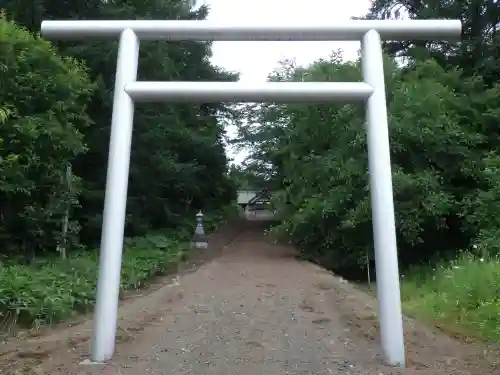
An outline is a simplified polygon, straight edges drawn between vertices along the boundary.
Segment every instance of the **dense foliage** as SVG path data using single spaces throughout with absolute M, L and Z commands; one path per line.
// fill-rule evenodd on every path
M 494 255 L 498 254 L 498 126 L 500 115 L 498 109 L 500 86 L 491 81 L 493 66 L 487 71 L 481 70 L 491 56 L 471 58 L 470 54 L 472 31 L 466 26 L 464 41 L 457 44 L 429 44 L 423 46 L 388 44 L 390 53 L 399 45 L 398 56 L 406 56 L 404 65 L 389 54 L 385 60 L 390 134 L 399 254 L 402 267 L 453 256 L 473 245 L 479 250 Z M 276 234 L 286 236 L 299 246 L 305 254 L 353 277 L 369 264 L 373 265 L 371 214 L 363 105 L 270 105 L 248 106 L 246 120 L 240 130 L 241 142 L 245 143 L 252 153 L 246 163 L 249 170 L 269 180 L 277 191 L 274 204 L 284 221 L 274 229 Z M 337 52 L 331 58 L 319 61 L 307 67 L 297 67 L 291 62 L 284 62 L 269 79 L 284 81 L 361 81 L 359 62 L 345 62 Z M 470 18 L 469 10 L 457 6 L 458 1 L 444 11 L 442 2 L 437 1 L 422 13 L 409 14 L 419 18 Z M 487 52 L 497 35 L 489 32 L 488 25 L 482 25 L 482 50 Z M 394 6 L 380 1 L 373 4 L 372 16 L 381 17 L 382 9 Z M 496 22 L 487 20 L 492 14 L 482 16 L 482 23 Z
M 70 193 L 66 188 L 65 181 L 66 167 L 74 158 L 86 151 L 83 133 L 92 123 L 85 110 L 95 86 L 90 81 L 87 70 L 82 64 L 73 59 L 58 56 L 48 42 L 37 40 L 26 31 L 21 30 L 11 23 L 0 20 L 0 65 L 2 73 L 0 99 L 3 112 L 0 129 L 0 199 L 1 203 L 0 241 L 2 252 L 11 253 L 28 250 L 56 250 L 60 224 L 67 205 L 73 204 L 81 189 L 76 179 L 72 182 L 73 188 Z
M 29 1 L 0 0 L 5 15 L 0 18 L 0 249 L 0 317 L 27 323 L 49 323 L 93 307 L 97 251 L 101 225 L 117 47 L 116 41 L 47 43 L 37 35 L 42 19 L 204 19 L 208 8 L 193 9 L 183 0 L 82 1 L 41 0 Z M 364 116 L 362 105 L 290 105 L 264 104 L 228 108 L 222 104 L 179 105 L 141 104 L 136 109 L 126 223 L 127 243 L 122 274 L 122 289 L 138 287 L 150 276 L 168 271 L 184 254 L 196 210 L 212 212 L 235 198 L 235 187 L 267 187 L 275 191 L 274 205 L 282 222 L 273 229 L 275 234 L 296 244 L 305 255 L 351 277 L 360 277 L 373 263 L 372 236 Z M 391 150 L 400 264 L 406 279 L 402 293 L 410 311 L 418 310 L 433 319 L 438 317 L 474 327 L 486 338 L 498 337 L 498 302 L 500 235 L 500 162 L 498 61 L 500 4 L 491 0 L 445 1 L 375 0 L 366 18 L 459 18 L 465 26 L 462 41 L 457 43 L 429 42 L 385 43 Z M 142 80 L 234 80 L 238 77 L 210 65 L 210 42 L 142 42 L 138 78 Z M 270 76 L 273 81 L 360 81 L 359 62 L 344 62 L 336 52 L 331 57 L 301 68 L 287 61 Z M 221 117 L 229 118 L 240 110 L 244 116 L 238 142 L 252 152 L 244 168 L 234 167 L 228 171 Z M 432 273 L 411 267 L 430 261 L 438 265 Z M 68 247 L 68 259 L 58 259 L 57 249 Z M 438 262 L 457 258 L 452 264 Z
M 96 253 L 100 238 L 117 52 L 117 41 L 48 42 L 38 36 L 42 19 L 204 19 L 208 13 L 205 7 L 194 10 L 183 0 L 112 1 L 82 1 L 38 0 L 29 2 L 4 0 L 0 2 L 0 93 L 0 263 L 3 267 L 0 276 L 0 329 L 3 315 L 29 323 L 34 321 L 49 322 L 67 317 L 73 312 L 92 307 L 95 289 Z M 125 253 L 122 287 L 134 287 L 150 276 L 164 271 L 177 261 L 182 244 L 192 233 L 196 212 L 200 209 L 211 217 L 235 199 L 236 189 L 228 174 L 228 161 L 224 151 L 225 134 L 221 119 L 230 113 L 224 104 L 200 104 L 193 105 L 141 104 L 136 107 L 127 207 L 126 236 L 136 238 Z M 211 44 L 199 42 L 141 42 L 138 80 L 189 80 L 230 81 L 238 78 L 210 64 Z M 58 252 L 67 248 L 68 260 L 58 260 Z M 162 246 L 152 242 L 159 230 Z
M 56 43 L 58 55 L 48 43 L 29 35 L 27 31 L 14 31 L 15 26 L 2 20 L 2 27 L 13 31 L 2 33 L 2 49 L 3 83 L 1 87 L 2 107 L 10 113 L 1 137 L 16 137 L 17 144 L 4 142 L 15 149 L 2 149 L 4 163 L 30 164 L 12 172 L 4 189 L 15 189 L 8 194 L 23 194 L 23 201 L 17 197 L 2 199 L 3 214 L 1 248 L 16 251 L 53 251 L 67 201 L 73 204 L 70 216 L 73 239 L 87 245 L 98 245 L 103 204 L 117 48 L 116 41 Z M 130 235 L 141 235 L 149 230 L 176 226 L 199 209 L 209 210 L 230 202 L 236 192 L 227 175 L 227 161 L 224 150 L 224 130 L 218 119 L 226 110 L 225 106 L 208 104 L 190 105 L 140 104 L 136 111 L 130 176 L 126 231 Z M 38 32 L 42 19 L 125 19 L 129 18 L 202 19 L 208 14 L 206 7 L 193 12 L 182 0 L 160 1 L 68 2 L 40 0 L 29 15 L 21 2 L 0 1 L 0 8 L 5 8 L 6 16 L 33 33 Z M 237 77 L 219 70 L 208 61 L 211 52 L 209 43 L 189 42 L 182 43 L 142 42 L 138 78 L 144 80 L 233 80 Z M 68 163 L 72 165 L 73 177 L 70 197 L 64 176 Z M 17 154 L 22 158 L 18 161 L 14 160 Z M 32 149 L 32 157 L 25 152 Z
M 238 164 L 232 164 L 229 169 L 229 176 L 231 179 L 239 189 L 261 189 L 265 187 L 265 180 L 251 170 L 247 169 L 243 166 Z
M 38 259 L 29 265 L 22 265 L 15 261 L 6 260 L 0 269 L 0 330 L 14 330 L 16 325 L 37 327 L 62 321 L 83 312 L 87 312 L 94 308 L 99 259 L 97 250 L 70 253 L 66 260 L 55 257 L 46 257 Z M 152 278 L 177 271 L 177 265 L 189 255 L 190 241 L 195 225 L 180 228 L 151 232 L 144 236 L 126 239 L 122 264 L 120 286 L 120 295 L 123 296 L 126 291 L 141 288 Z M 220 209 L 205 217 L 205 229 L 210 233 L 226 217 L 233 213 L 225 209 Z
M 379 19 L 408 17 L 422 19 L 430 18 L 461 19 L 464 25 L 463 38 L 459 43 L 423 42 L 384 43 L 392 170 L 400 267 L 402 274 L 402 295 L 408 312 L 441 324 L 457 333 L 471 334 L 487 339 L 500 339 L 499 322 L 500 301 L 498 296 L 500 281 L 500 156 L 499 151 L 500 95 L 498 58 L 500 3 L 488 0 L 456 1 L 435 0 L 424 2 L 405 0 L 375 0 L 366 18 Z M 373 271 L 374 261 L 364 110 L 363 105 L 258 105 L 247 106 L 237 143 L 248 148 L 250 155 L 245 163 L 246 173 L 265 180 L 275 191 L 274 203 L 282 222 L 273 228 L 273 234 L 297 245 L 305 255 L 354 280 L 367 278 L 367 269 Z M 287 60 L 270 76 L 270 80 L 287 81 L 360 81 L 361 77 L 359 62 L 344 62 L 339 52 L 303 68 Z

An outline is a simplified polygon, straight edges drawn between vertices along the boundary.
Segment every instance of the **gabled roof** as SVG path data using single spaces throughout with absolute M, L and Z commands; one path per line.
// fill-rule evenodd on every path
M 261 202 L 266 203 L 270 202 L 271 199 L 271 195 L 268 193 L 267 189 L 262 189 L 261 191 L 256 194 L 253 198 L 248 201 L 248 203 L 249 205 Z

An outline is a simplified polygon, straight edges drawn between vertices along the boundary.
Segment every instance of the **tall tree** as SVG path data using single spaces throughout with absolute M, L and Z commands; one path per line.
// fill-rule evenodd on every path
M 173 226 L 185 220 L 187 214 L 191 220 L 194 210 L 217 207 L 225 204 L 234 198 L 235 188 L 227 175 L 228 163 L 224 148 L 224 130 L 221 119 L 229 112 L 223 104 L 202 103 L 190 105 L 138 104 L 135 115 L 130 175 L 126 230 L 128 234 L 140 234 L 150 229 Z M 70 56 L 84 62 L 88 68 L 90 77 L 97 87 L 86 110 L 94 125 L 82 130 L 88 151 L 72 160 L 74 174 L 83 179 L 83 190 L 80 198 L 81 208 L 72 214 L 80 223 L 85 243 L 95 245 L 99 240 L 103 202 L 117 53 L 117 41 L 54 42 L 58 52 L 65 56 Z M 76 0 L 71 2 L 54 0 L 38 0 L 27 3 L 7 0 L 0 0 L 0 8 L 5 8 L 8 16 L 34 33 L 38 32 L 42 19 L 204 19 L 209 11 L 205 6 L 194 10 L 183 0 L 121 0 L 109 2 Z M 232 81 L 238 78 L 213 66 L 209 61 L 211 53 L 211 42 L 167 42 L 143 41 L 141 45 L 138 78 L 142 80 L 173 80 Z
M 83 134 L 93 123 L 85 112 L 95 87 L 90 81 L 86 67 L 74 59 L 59 57 L 49 43 L 36 38 L 0 16 L 0 101 L 3 111 L 0 111 L 0 248 L 3 253 L 26 253 L 31 257 L 37 252 L 55 250 L 61 237 L 61 223 L 68 206 L 77 206 L 77 196 L 81 189 L 78 178 L 71 179 L 73 190 L 67 190 L 66 171 L 68 163 L 86 151 Z M 73 245 L 78 243 L 78 224 L 71 220 L 70 233 Z
M 488 85 L 498 81 L 500 70 L 496 62 L 500 57 L 500 38 L 498 25 L 500 24 L 500 4 L 495 0 L 433 0 L 429 1 L 401 0 L 374 0 L 366 18 L 371 19 L 390 19 L 408 17 L 414 19 L 457 19 L 462 21 L 463 31 L 461 41 L 457 43 L 449 43 L 438 41 L 418 42 L 386 42 L 387 50 L 390 54 L 401 54 L 417 58 L 425 58 L 430 56 L 437 59 L 440 63 L 450 66 L 459 67 L 468 75 L 480 74 Z
M 485 216 L 492 215 L 490 210 L 471 224 L 471 208 L 478 207 L 477 195 L 484 183 L 484 148 L 488 137 L 469 124 L 482 119 L 484 115 L 470 110 L 470 93 L 474 91 L 481 77 L 468 77 L 462 70 L 442 68 L 435 60 L 423 60 L 401 67 L 389 56 L 385 61 L 392 162 L 400 262 L 402 266 L 428 261 L 440 256 L 452 256 L 458 251 L 469 246 Z M 366 142 L 364 131 L 364 110 L 362 105 L 321 105 L 287 104 L 248 108 L 250 118 L 246 123 L 258 123 L 260 126 L 244 125 L 240 131 L 241 140 L 253 149 L 248 162 L 267 166 L 277 192 L 274 203 L 282 223 L 274 228 L 274 233 L 292 240 L 305 254 L 340 272 L 356 278 L 361 269 L 367 266 L 367 257 L 373 260 L 371 219 Z M 362 79 L 358 63 L 344 62 L 339 54 L 334 54 L 330 59 L 320 60 L 305 69 L 288 64 L 278 69 L 271 79 L 291 81 L 354 81 Z M 495 119 L 500 115 L 492 106 L 491 98 L 499 94 L 499 87 L 483 92 L 482 104 Z

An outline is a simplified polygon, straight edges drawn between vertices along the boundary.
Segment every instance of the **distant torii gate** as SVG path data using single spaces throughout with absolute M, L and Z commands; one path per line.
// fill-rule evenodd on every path
M 48 39 L 120 39 L 117 64 L 102 234 L 98 285 L 92 348 L 92 360 L 97 362 L 109 360 L 114 355 L 119 295 L 119 289 L 131 141 L 133 124 L 134 101 L 199 102 L 290 102 L 313 103 L 365 101 L 371 199 L 382 349 L 387 363 L 404 367 L 405 358 L 394 213 L 386 98 L 381 40 L 408 40 L 459 39 L 462 27 L 460 20 L 356 20 L 324 25 L 290 25 L 286 26 L 255 24 L 217 24 L 209 21 L 115 20 L 42 21 L 41 34 Z M 175 41 L 185 40 L 206 41 L 362 41 L 362 69 L 364 82 L 272 82 L 251 84 L 238 82 L 136 82 L 140 39 Z

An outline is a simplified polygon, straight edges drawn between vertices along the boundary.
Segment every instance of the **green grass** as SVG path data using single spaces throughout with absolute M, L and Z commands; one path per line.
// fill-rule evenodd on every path
M 500 342 L 500 261 L 496 259 L 485 259 L 466 254 L 456 261 L 440 265 L 433 269 L 415 268 L 402 278 L 401 289 L 404 310 L 408 315 L 428 323 L 434 324 L 447 332 L 464 338 L 471 337 L 489 341 Z
M 0 331 L 13 324 L 28 327 L 36 327 L 58 323 L 92 310 L 95 304 L 96 288 L 99 261 L 98 250 L 72 252 L 67 259 L 52 258 L 40 259 L 29 265 L 20 264 L 14 259 L 0 259 Z M 125 247 L 122 261 L 120 293 L 140 288 L 155 276 L 165 275 L 176 270 L 177 265 L 187 257 L 190 247 L 190 242 L 195 226 L 194 218 L 175 230 L 161 231 L 141 237 L 125 239 Z M 204 216 L 204 227 L 207 234 L 213 232 L 224 219 L 236 215 L 235 207 L 229 206 L 211 212 Z

